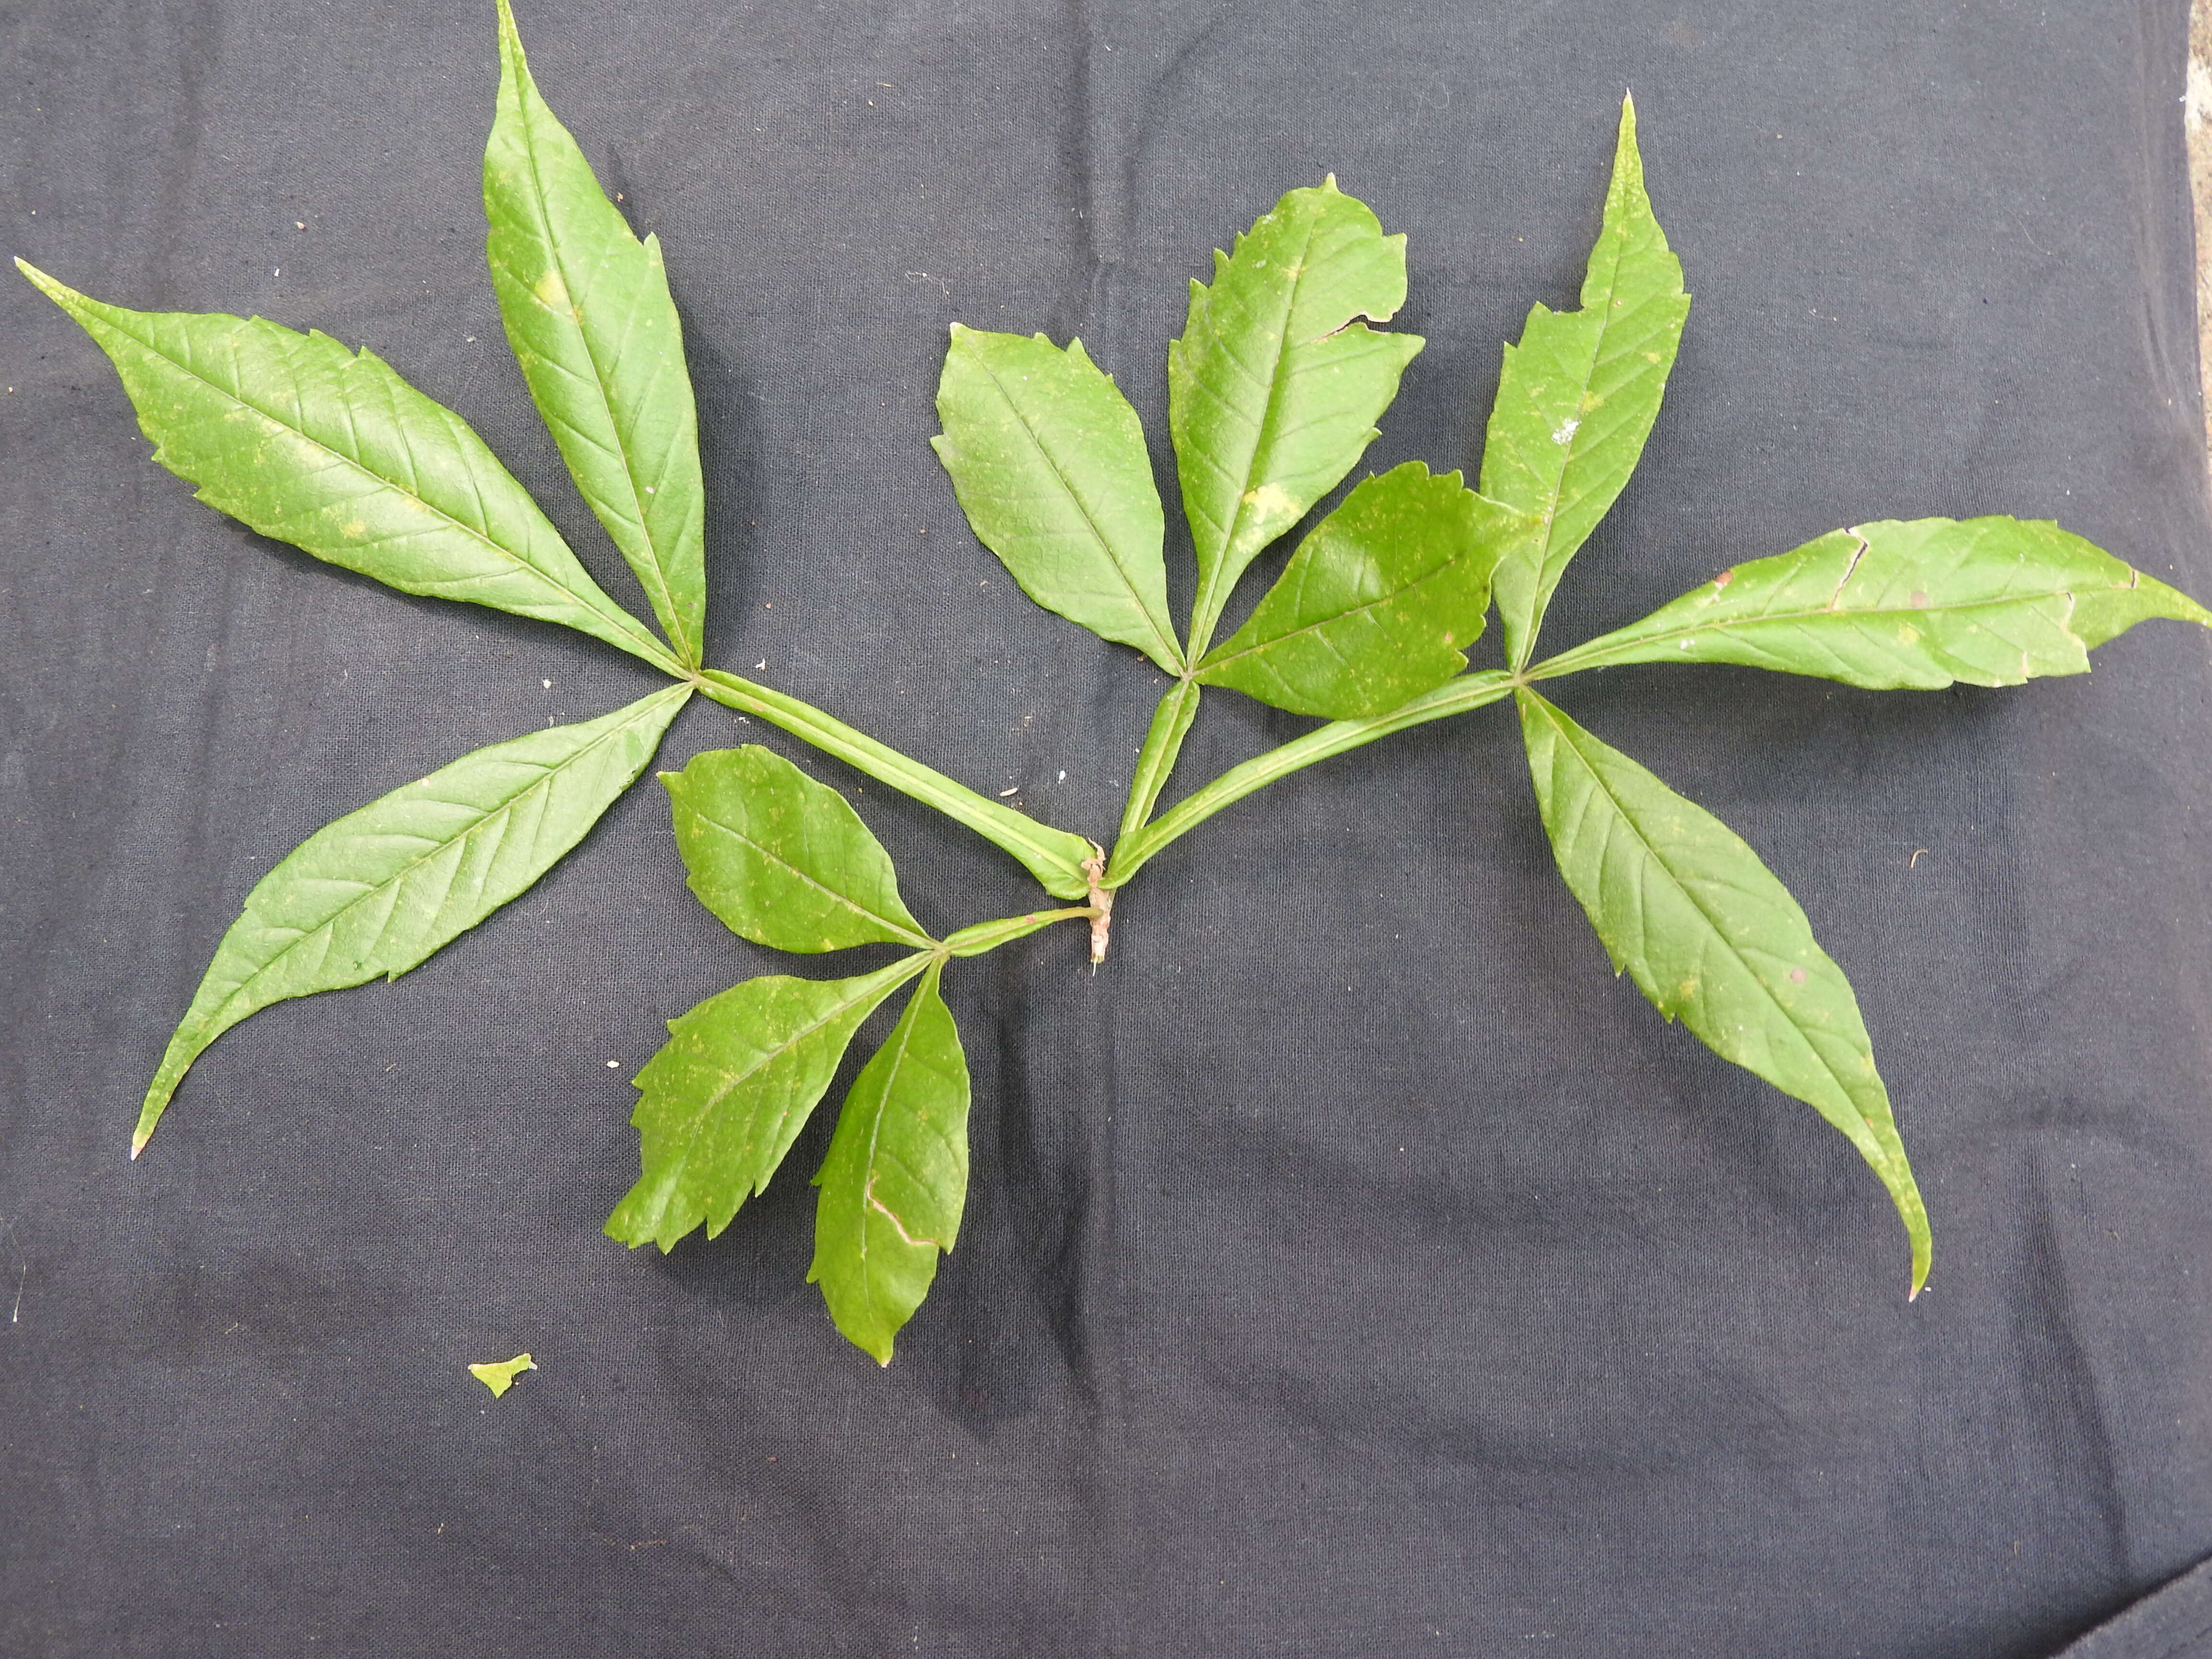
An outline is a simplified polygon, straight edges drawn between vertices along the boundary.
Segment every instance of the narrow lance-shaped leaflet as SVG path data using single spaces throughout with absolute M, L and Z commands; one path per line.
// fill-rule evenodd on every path
M 1816 943 L 1803 910 L 1741 837 L 1626 757 L 1602 744 L 1534 691 L 1516 691 L 1540 813 L 1565 882 L 1588 914 L 1617 971 L 1626 971 L 1668 1020 L 1678 1019 L 1712 1050 L 1810 1105 L 1848 1139 L 1884 1183 L 1906 1229 L 1912 1249 L 1911 1295 L 1923 1286 L 1930 1262 L 1929 1224 L 1854 995 L 1842 971 Z
M 1833 679 L 1869 689 L 1940 690 L 1959 681 L 1983 686 L 2017 685 L 2033 678 L 2087 672 L 2089 651 L 2144 620 L 2160 617 L 2212 626 L 2212 616 L 2193 600 L 2050 522 L 1989 517 L 1968 520 L 1881 521 L 1833 532 L 1790 552 L 1738 565 L 1638 622 L 1563 653 L 1533 670 L 1537 678 L 1625 663 L 1665 661 L 1729 663 Z
M 851 1086 L 816 1183 L 819 1190 L 810 1282 L 818 1283 L 840 1332 L 883 1364 L 890 1363 L 894 1336 L 921 1305 L 933 1279 L 939 1254 L 953 1249 L 963 1211 L 969 1170 L 967 1127 L 970 1080 L 956 1026 L 939 989 L 941 958 L 926 970 L 896 1027 Z
M 1501 562 L 1494 578 L 1509 663 L 1516 669 L 1528 662 L 1550 598 L 1569 562 L 1609 508 L 1632 473 L 1660 407 L 1689 308 L 1679 262 L 1671 252 L 1645 192 L 1632 100 L 1624 100 L 1611 184 L 1577 312 L 1555 313 L 1539 303 L 1529 313 L 1520 343 L 1505 348 L 1500 383 L 1485 439 L 1480 494 L 1540 520 L 1544 527 L 1522 552 Z
M 639 241 L 599 185 L 574 138 L 545 103 L 532 77 L 507 0 L 498 0 L 501 79 L 483 171 L 489 267 L 507 338 L 533 398 L 581 494 L 639 580 L 681 665 L 701 665 L 705 607 L 704 503 L 693 391 L 684 361 L 680 327 L 656 238 Z
M 675 686 L 593 721 L 538 732 L 475 752 L 330 824 L 304 842 L 257 884 L 220 945 L 149 1090 L 132 1141 L 134 1158 L 147 1142 L 174 1091 L 198 1055 L 224 1031 L 258 1010 L 282 1000 L 403 974 L 530 887 L 580 840 L 642 770 L 690 690 Z
M 475 603 L 580 629 L 672 673 L 682 672 L 659 641 L 599 588 L 526 492 L 459 416 L 418 392 L 370 352 L 354 353 L 321 332 L 301 335 L 268 321 L 219 314 L 136 312 L 88 299 L 19 260 L 18 268 L 84 328 L 114 363 L 160 463 L 198 487 L 198 498 L 260 532 L 404 592 Z

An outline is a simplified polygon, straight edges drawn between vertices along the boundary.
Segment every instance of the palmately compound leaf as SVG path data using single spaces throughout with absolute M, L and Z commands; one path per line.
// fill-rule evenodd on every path
M 1293 189 L 1237 240 L 1233 256 L 1216 253 L 1213 284 L 1192 283 L 1187 329 L 1169 349 L 1170 422 L 1200 575 L 1190 636 L 1193 653 L 1203 653 L 1237 578 L 1255 556 L 1348 474 L 1376 434 L 1375 422 L 1395 396 L 1404 368 L 1425 344 L 1420 336 L 1370 331 L 1358 318 L 1384 322 L 1405 302 L 1405 237 L 1384 235 L 1372 210 L 1337 189 L 1333 174 L 1321 187 Z
M 807 1279 L 819 1284 L 839 1331 L 883 1364 L 890 1363 L 894 1337 L 922 1302 L 934 1277 L 939 1254 L 952 1249 L 961 1218 L 968 1176 L 969 1073 L 955 1023 L 939 991 L 940 963 L 931 963 L 892 1033 L 860 1074 L 845 1100 L 828 1153 L 818 1174 L 815 1253 Z
M 404 973 L 532 886 L 580 839 L 643 769 L 690 690 L 674 686 L 592 722 L 549 729 L 476 751 L 332 823 L 302 842 L 255 886 L 220 946 L 149 1086 L 131 1145 L 136 1158 L 193 1060 L 221 1034 L 258 1010 L 279 1001 Z
M 1545 527 L 1523 552 L 1501 563 L 1494 580 L 1509 662 L 1516 669 L 1528 663 L 1549 599 L 1568 563 L 1626 484 L 1658 413 L 1689 307 L 1680 264 L 1671 252 L 1645 192 L 1632 100 L 1623 102 L 1613 177 L 1577 312 L 1555 313 L 1540 303 L 1531 310 L 1519 345 L 1505 347 L 1501 380 L 1486 434 L 1480 487 L 1482 495 L 1542 520 Z
M 641 1093 L 631 1121 L 641 1134 L 641 1176 L 605 1224 L 607 1235 L 632 1247 L 656 1242 L 665 1252 L 702 1224 L 711 1239 L 726 1226 L 745 1199 L 765 1187 L 830 1084 L 855 1031 L 882 1000 L 935 959 L 921 952 L 869 975 L 822 982 L 778 975 L 751 979 L 701 1003 L 670 1024 L 671 1038 L 633 1079 Z
M 877 942 L 901 943 L 928 949 L 933 945 L 901 900 L 890 857 L 849 805 L 833 789 L 810 778 L 791 762 L 757 744 L 697 754 L 681 772 L 659 775 L 671 797 L 676 836 L 693 892 L 726 927 L 755 943 L 795 952 L 819 952 Z
M 479 604 L 580 629 L 665 669 L 674 666 L 662 645 L 597 586 L 527 493 L 459 416 L 417 392 L 370 352 L 354 353 L 320 331 L 302 335 L 266 320 L 219 314 L 136 312 L 88 299 L 19 260 L 18 269 L 84 328 L 114 363 L 160 463 L 198 487 L 198 498 L 264 533 L 405 592 Z
M 1465 647 L 1482 631 L 1493 567 L 1534 522 L 1466 490 L 1457 472 L 1433 477 L 1420 462 L 1409 462 L 1358 484 L 1303 543 L 1245 624 L 1207 654 L 1195 678 L 1204 684 L 1231 687 L 1279 708 L 1336 720 L 1379 715 L 1449 680 L 1466 668 Z
M 685 365 L 678 320 L 655 237 L 639 241 L 599 186 L 576 143 L 544 102 L 532 77 L 507 0 L 498 0 L 502 75 L 483 174 L 489 266 L 507 337 L 534 398 L 583 496 L 637 576 L 681 664 L 700 665 L 705 610 L 704 502 L 692 386 Z
M 975 331 L 955 323 L 936 399 L 943 434 L 931 440 L 971 526 L 1033 600 L 1111 641 L 1131 645 L 1173 675 L 1184 667 L 1164 590 L 1164 514 L 1137 416 L 1110 379 L 1093 364 L 1076 339 L 1063 352 L 1045 337 Z
M 1841 970 L 1817 944 L 1802 908 L 1740 836 L 1626 756 L 1598 741 L 1543 698 L 1523 688 L 1516 693 L 1540 808 L 1563 878 L 1588 914 L 1617 971 L 1626 971 L 1667 1019 L 1678 1019 L 1715 1052 L 1809 1104 L 1847 1137 L 1883 1182 L 1907 1230 L 1912 1249 L 1912 1294 L 1923 1285 L 1930 1261 L 1929 1224 L 1852 990 Z
M 2015 685 L 2033 678 L 2087 672 L 2089 650 L 2145 619 L 2160 617 L 2212 625 L 2212 615 L 2190 599 L 2050 522 L 1989 517 L 1962 521 L 1938 519 L 1871 523 L 1832 532 L 1790 552 L 1738 565 L 1637 623 L 1563 654 L 1546 672 L 1648 661 L 1722 662 L 1819 677 L 1873 689 L 1941 689 L 1958 681 L 1984 686 Z

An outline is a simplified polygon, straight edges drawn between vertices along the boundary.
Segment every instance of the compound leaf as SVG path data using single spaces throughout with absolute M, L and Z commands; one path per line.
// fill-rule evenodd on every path
M 1207 653 L 1195 678 L 1204 684 L 1231 687 L 1279 708 L 1334 719 L 1364 718 L 1384 713 L 1451 678 L 1467 666 L 1463 647 L 1482 632 L 1492 568 L 1533 523 L 1463 489 L 1458 472 L 1432 477 L 1423 463 L 1412 462 L 1364 481 L 1306 538 L 1244 626 Z
M 2089 650 L 2147 618 L 2166 617 L 2212 625 L 2212 615 L 2194 601 L 2050 522 L 1991 517 L 1966 520 L 1881 521 L 1833 532 L 1790 552 L 1737 566 L 1637 623 L 1562 655 L 1559 671 L 1633 662 L 1674 661 L 1729 663 L 1829 678 L 1870 689 L 1942 689 L 1956 681 L 1990 687 L 2087 671 Z
M 1517 669 L 1528 660 L 1546 608 L 1565 567 L 1626 484 L 1658 412 L 1689 307 L 1679 262 L 1670 252 L 1644 189 L 1632 100 L 1624 100 L 1611 184 L 1577 312 L 1556 313 L 1539 303 L 1531 310 L 1520 343 L 1505 347 L 1501 380 L 1486 434 L 1480 487 L 1482 495 L 1542 520 L 1543 531 L 1497 570 L 1495 582 L 1509 661 Z
M 131 1145 L 136 1158 L 193 1060 L 222 1032 L 274 1002 L 404 974 L 532 885 L 580 840 L 642 770 L 690 690 L 675 686 L 596 720 L 538 732 L 474 752 L 334 822 L 303 842 L 256 885 L 220 945 L 149 1086 Z
M 816 1247 L 808 1282 L 818 1282 L 839 1331 L 884 1365 L 890 1362 L 894 1336 L 925 1299 L 940 1254 L 952 1249 L 960 1222 L 968 1176 L 969 1073 L 955 1023 L 938 989 L 941 963 L 932 963 L 891 1034 L 860 1074 L 845 1101 L 829 1152 L 817 1176 Z
M 1395 398 L 1404 368 L 1425 344 L 1418 335 L 1372 331 L 1357 319 L 1387 321 L 1405 301 L 1405 237 L 1384 235 L 1373 212 L 1338 189 L 1332 175 L 1321 187 L 1293 189 L 1237 240 L 1233 255 L 1216 254 L 1213 285 L 1192 281 L 1187 330 L 1169 349 L 1170 422 L 1200 576 L 1191 629 L 1192 652 L 1203 652 L 1237 578 L 1252 560 L 1348 474 L 1376 434 L 1375 422 Z
M 932 441 L 973 529 L 1035 601 L 1109 640 L 1133 647 L 1171 674 L 1184 666 L 1165 596 L 1163 512 L 1138 418 L 1111 379 L 1096 368 L 1076 339 L 1062 352 L 1046 337 L 973 331 L 954 324 L 936 403 L 944 431 Z
M 605 1224 L 607 1235 L 633 1247 L 653 1241 L 665 1251 L 702 1223 L 711 1238 L 727 1225 L 745 1198 L 763 1189 L 833 1079 L 845 1049 L 863 1021 L 890 993 L 934 959 L 919 953 L 869 975 L 824 982 L 778 975 L 752 979 L 705 1000 L 669 1024 L 671 1037 L 632 1080 L 641 1093 L 631 1121 L 641 1133 L 641 1175 Z
M 1852 990 L 1841 970 L 1818 945 L 1802 908 L 1740 836 L 1628 757 L 1598 741 L 1540 696 L 1524 689 L 1516 692 L 1540 809 L 1563 878 L 1589 915 L 1618 973 L 1626 970 L 1668 1020 L 1679 1019 L 1714 1051 L 1810 1105 L 1850 1139 L 1887 1187 L 1911 1239 L 1913 1295 L 1924 1283 L 1930 1257 L 1928 1222 Z
M 692 386 L 685 365 L 679 324 L 655 237 L 640 242 L 603 191 L 574 138 L 545 104 L 532 77 L 507 0 L 499 0 L 501 82 L 483 171 L 488 258 L 506 333 L 533 398 L 583 496 L 636 575 L 682 665 L 700 665 L 705 608 L 704 502 Z
M 734 932 L 758 944 L 795 952 L 819 952 L 875 942 L 902 943 L 928 948 L 932 943 L 901 900 L 890 857 L 852 808 L 835 790 L 810 778 L 791 762 L 757 744 L 696 755 L 681 772 L 659 775 L 671 797 L 677 839 L 694 894 Z
M 160 463 L 198 487 L 198 498 L 262 532 L 405 592 L 471 602 L 573 627 L 666 669 L 673 666 L 660 643 L 599 588 L 526 492 L 459 416 L 416 391 L 371 352 L 355 354 L 320 331 L 302 335 L 265 320 L 214 313 L 140 313 L 90 300 L 19 260 L 17 267 L 79 323 L 114 362 Z

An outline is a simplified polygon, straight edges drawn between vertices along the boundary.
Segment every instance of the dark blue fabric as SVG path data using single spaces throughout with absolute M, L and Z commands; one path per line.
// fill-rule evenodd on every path
M 1741 831 L 1795 891 L 1857 988 L 1936 1224 L 1936 1277 L 1914 1304 L 1895 1217 L 1840 1136 L 1660 1020 L 1607 959 L 1552 869 L 1507 710 L 1426 727 L 1299 775 L 1178 842 L 1126 891 L 1103 972 L 1063 928 L 946 975 L 975 1075 L 974 1188 L 960 1244 L 886 1372 L 842 1341 L 803 1278 L 828 1110 L 720 1241 L 626 1255 L 598 1230 L 636 1170 L 628 1079 L 685 1007 L 782 959 L 735 941 L 684 890 L 660 792 L 641 786 L 544 884 L 410 976 L 263 1012 L 210 1051 L 137 1164 L 124 1156 L 140 1091 L 221 934 L 256 878 L 317 826 L 471 749 L 641 696 L 647 671 L 561 629 L 386 592 L 224 521 L 151 461 L 110 368 L 61 313 L 16 283 L 0 294 L 0 1653 L 66 1659 L 321 1655 L 1398 1656 L 2046 1656 L 2212 1552 L 2211 659 L 2197 631 L 2148 625 L 2100 652 L 2094 675 L 1996 692 L 1879 695 L 1745 671 L 1633 668 L 1562 684 L 1563 706 Z M 1067 828 L 1108 835 L 1159 677 L 1024 600 L 967 532 L 927 441 L 947 324 L 1079 335 L 1142 413 L 1165 480 L 1164 352 L 1212 247 L 1328 171 L 1411 240 L 1407 326 L 1428 337 L 1368 462 L 1474 466 L 1500 352 L 1533 302 L 1573 304 L 1624 90 L 1635 88 L 1653 195 L 1697 301 L 1645 465 L 1562 586 L 1547 637 L 1563 645 L 1637 616 L 1722 568 L 1872 517 L 2052 516 L 2143 569 L 2212 599 L 2181 127 L 2184 0 L 1751 0 L 861 5 L 528 0 L 520 16 L 540 81 L 641 229 L 660 234 L 698 382 L 710 490 L 711 653 Z M 479 426 L 619 596 L 637 595 L 567 482 L 506 352 L 483 262 L 477 173 L 496 74 L 488 3 L 33 0 L 0 10 L 0 151 L 9 248 L 92 294 L 138 307 L 255 312 L 370 347 Z M 1036 890 L 990 847 L 786 740 L 702 703 L 682 715 L 661 757 L 764 739 L 846 790 L 896 855 L 909 902 L 939 929 L 1028 907 Z M 1310 724 L 1212 694 L 1174 793 Z M 2175 1659 L 2168 1635 L 2123 1618 L 2095 1659 Z M 529 1349 L 541 1366 L 495 1402 L 463 1367 Z

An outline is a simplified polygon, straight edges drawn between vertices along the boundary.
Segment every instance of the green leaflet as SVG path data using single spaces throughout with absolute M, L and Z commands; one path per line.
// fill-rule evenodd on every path
M 682 772 L 659 775 L 671 797 L 677 839 L 694 893 L 726 926 L 755 943 L 795 952 L 818 952 L 877 942 L 902 943 L 927 949 L 933 944 L 901 901 L 890 858 L 850 805 L 834 790 L 809 778 L 792 763 L 757 744 L 697 755 Z
M 2051 522 L 1989 517 L 1968 520 L 1881 521 L 1833 532 L 1790 552 L 1737 566 L 1637 623 L 1567 653 L 1541 667 L 1544 674 L 1638 661 L 1725 662 L 1830 678 L 1870 689 L 1941 689 L 1958 681 L 1989 687 L 2021 684 L 2031 678 L 2087 672 L 2088 651 L 2148 617 L 2167 617 L 2212 625 L 2212 612 Z
M 1671 252 L 1645 193 L 1632 100 L 1623 100 L 1613 178 L 1577 313 L 1554 313 L 1540 303 L 1531 310 L 1519 345 L 1505 347 L 1501 380 L 1487 429 L 1480 485 L 1481 495 L 1543 520 L 1546 529 L 1522 552 L 1500 563 L 1494 579 L 1509 661 L 1516 669 L 1528 661 L 1548 601 L 1566 566 L 1626 485 L 1658 412 L 1688 310 L 1680 264 Z
M 1077 339 L 1061 352 L 1045 337 L 973 331 L 955 323 L 936 399 L 943 434 L 931 440 L 975 534 L 1003 562 L 1030 599 L 1109 641 L 1133 646 L 1171 675 L 1184 666 L 1165 596 L 1163 513 L 1138 418 L 1109 377 L 1096 368 Z
M 1678 1018 L 1713 1050 L 1813 1107 L 1850 1140 L 1887 1188 L 1912 1243 L 1912 1295 L 1923 1286 L 1930 1261 L 1928 1223 L 1852 991 L 1841 970 L 1818 946 L 1802 908 L 1739 836 L 1626 756 L 1597 741 L 1540 696 L 1524 689 L 1516 692 L 1540 809 L 1564 879 L 1588 914 L 1618 972 L 1626 970 L 1668 1021 Z
M 675 686 L 593 721 L 538 732 L 477 751 L 323 828 L 295 849 L 255 886 L 222 943 L 149 1086 L 131 1144 L 134 1158 L 147 1142 L 175 1089 L 198 1054 L 230 1026 L 277 1001 L 403 974 L 530 887 L 569 850 L 641 772 L 690 690 Z
M 1493 568 L 1534 523 L 1464 489 L 1457 471 L 1433 477 L 1420 462 L 1410 462 L 1359 483 L 1302 544 L 1243 627 L 1210 652 L 1194 677 L 1204 684 L 1227 686 L 1291 712 L 1348 720 L 1381 715 L 1452 678 L 1467 666 L 1463 648 L 1482 631 Z
M 1377 433 L 1374 423 L 1395 395 L 1403 369 L 1425 343 L 1414 334 L 1373 332 L 1356 319 L 1387 321 L 1405 301 L 1404 236 L 1384 236 L 1375 214 L 1338 190 L 1332 174 L 1322 187 L 1294 189 L 1236 241 L 1234 255 L 1216 254 L 1213 286 L 1192 282 L 1187 330 L 1169 349 L 1170 423 L 1200 575 L 1189 639 L 1192 655 L 1204 653 L 1237 578 L 1253 559 L 1347 475 Z
M 828 1153 L 817 1176 L 816 1248 L 807 1281 L 819 1284 L 839 1331 L 884 1365 L 890 1362 L 894 1336 L 921 1304 L 934 1277 L 939 1254 L 952 1249 L 961 1218 L 968 1176 L 969 1073 L 956 1026 L 938 988 L 942 962 L 932 962 L 890 1036 L 861 1072 L 846 1098 Z
M 707 669 L 697 689 L 722 705 L 765 719 L 816 747 L 969 827 L 1019 860 L 1054 896 L 1084 898 L 1089 890 L 1083 865 L 1092 854 L 1091 844 L 1077 836 L 1042 823 L 1000 801 L 990 799 L 804 702 L 733 675 Z
M 866 975 L 819 982 L 778 975 L 752 979 L 701 1003 L 670 1024 L 671 1038 L 633 1079 L 641 1093 L 631 1121 L 641 1135 L 641 1175 L 605 1224 L 607 1235 L 633 1247 L 652 1242 L 666 1250 L 702 1223 L 710 1238 L 725 1229 L 745 1198 L 763 1188 L 834 1077 L 842 1054 L 860 1024 L 890 993 L 935 960 L 931 954 L 917 954 Z
M 114 362 L 161 464 L 198 487 L 198 498 L 262 532 L 405 592 L 471 602 L 575 628 L 673 672 L 677 667 L 659 643 L 598 587 L 526 491 L 458 415 L 417 392 L 372 353 L 355 354 L 321 332 L 301 335 L 267 321 L 217 314 L 135 312 L 90 300 L 19 260 L 18 269 L 79 323 Z
M 498 0 L 502 75 L 483 174 L 489 268 L 508 340 L 536 402 L 582 495 L 635 574 L 683 666 L 700 665 L 705 609 L 704 505 L 693 392 L 658 242 L 649 235 L 641 245 L 600 188 L 574 139 L 544 102 L 532 77 L 507 0 Z

